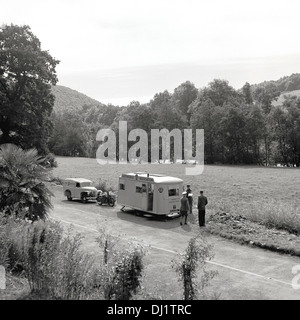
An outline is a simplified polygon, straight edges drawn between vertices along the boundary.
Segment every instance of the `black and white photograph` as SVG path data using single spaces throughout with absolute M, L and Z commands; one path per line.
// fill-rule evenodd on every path
M 71 0 L 11 0 L 1 2 L 0 19 L 0 300 L 54 301 L 63 300 L 99 301 L 98 312 L 103 318 L 190 317 L 200 315 L 208 301 L 274 301 L 300 300 L 300 44 L 297 39 L 300 33 L 300 2 L 296 0 L 255 0 L 251 1 L 225 0 Z

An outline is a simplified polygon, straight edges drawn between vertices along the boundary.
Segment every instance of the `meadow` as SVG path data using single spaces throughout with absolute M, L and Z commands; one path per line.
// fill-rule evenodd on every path
M 218 210 L 229 211 L 232 213 L 240 214 L 251 211 L 251 208 L 264 208 L 268 205 L 282 208 L 291 209 L 298 213 L 300 206 L 300 168 L 294 168 L 253 166 L 205 165 L 203 173 L 200 175 L 189 176 L 185 174 L 185 169 L 187 165 L 179 164 L 146 164 L 148 165 L 135 164 L 111 165 L 113 164 L 99 165 L 96 159 L 75 157 L 56 157 L 58 165 L 52 172 L 53 176 L 62 179 L 69 177 L 83 177 L 92 180 L 95 185 L 105 182 L 112 189 L 117 190 L 118 184 L 118 177 L 123 173 L 145 171 L 151 173 L 165 174 L 183 179 L 185 186 L 190 183 L 195 199 L 198 195 L 200 190 L 204 190 L 205 194 L 208 198 L 209 204 L 207 208 L 214 211 Z

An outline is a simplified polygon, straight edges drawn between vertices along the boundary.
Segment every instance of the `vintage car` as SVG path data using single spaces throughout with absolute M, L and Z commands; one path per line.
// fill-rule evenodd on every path
M 85 203 L 89 200 L 96 200 L 97 196 L 97 189 L 92 185 L 92 181 L 89 180 L 84 178 L 66 178 L 63 182 L 63 190 L 64 194 L 70 202 L 73 199 L 79 199 L 84 203 Z

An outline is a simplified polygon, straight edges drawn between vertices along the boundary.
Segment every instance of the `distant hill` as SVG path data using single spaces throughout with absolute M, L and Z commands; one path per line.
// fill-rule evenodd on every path
M 77 91 L 64 86 L 57 85 L 52 87 L 52 92 L 55 96 L 54 111 L 62 111 L 70 107 L 80 108 L 84 105 L 103 105 L 100 102 L 87 96 L 87 95 L 81 93 Z
M 275 85 L 280 92 L 289 92 L 297 90 L 300 90 L 300 74 L 298 73 L 296 73 L 289 76 L 286 76 L 276 80 L 265 81 L 261 83 L 252 85 L 251 87 L 255 88 L 256 87 L 265 86 L 269 84 Z
M 283 97 L 288 96 L 295 96 L 300 97 L 300 90 L 293 90 L 295 91 L 286 92 L 282 92 L 278 99 L 276 100 L 278 101 L 274 101 L 273 104 L 275 106 L 282 105 L 283 102 L 285 98 Z
M 96 100 L 91 98 L 84 94 L 77 91 L 61 85 L 57 85 L 52 87 L 52 91 L 55 96 L 54 111 L 62 111 L 70 107 L 80 108 L 84 105 L 99 105 L 104 106 L 106 105 Z M 276 80 L 265 81 L 261 83 L 251 85 L 251 89 L 253 90 L 258 87 L 263 86 L 270 84 L 275 85 L 277 89 L 281 94 L 278 99 L 278 100 L 273 103 L 274 106 L 281 105 L 284 99 L 284 95 L 293 95 L 300 96 L 300 74 L 296 73 L 289 76 L 286 76 Z
M 288 95 L 293 96 L 291 95 L 300 96 L 300 73 L 296 73 L 289 76 L 286 76 L 281 78 L 277 80 L 264 81 L 264 82 L 257 84 L 251 85 L 252 90 L 253 90 L 258 87 L 262 87 L 267 86 L 270 84 L 275 86 L 277 90 L 281 93 L 277 100 L 273 102 L 274 107 L 282 104 L 284 100 L 284 96 Z

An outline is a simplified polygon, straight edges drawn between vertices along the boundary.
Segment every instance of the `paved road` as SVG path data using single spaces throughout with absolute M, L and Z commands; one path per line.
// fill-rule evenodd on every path
M 122 234 L 123 239 L 135 237 L 136 240 L 150 246 L 146 259 L 148 272 L 159 266 L 162 270 L 161 277 L 158 281 L 159 285 L 171 286 L 171 282 L 176 281 L 176 276 L 170 272 L 170 262 L 176 252 L 180 252 L 185 249 L 190 238 L 199 232 L 198 225 L 190 223 L 186 226 L 180 226 L 178 218 L 168 221 L 158 221 L 128 213 L 121 212 L 119 206 L 112 208 L 104 206 L 100 207 L 93 202 L 84 204 L 77 201 L 67 202 L 63 196 L 60 187 L 55 188 L 54 208 L 50 216 L 66 225 L 70 224 L 85 236 L 85 246 L 92 252 L 99 250 L 95 241 L 97 234 L 97 224 L 106 225 L 111 234 L 117 235 Z M 218 275 L 211 283 L 210 292 L 217 292 L 221 293 L 220 299 L 237 300 L 241 299 L 264 300 L 268 299 L 277 300 L 291 300 L 300 299 L 300 291 L 293 288 L 292 281 L 295 276 L 292 272 L 292 268 L 300 264 L 300 258 L 275 253 L 262 249 L 243 246 L 228 240 L 202 232 L 209 242 L 213 244 L 215 257 L 209 263 L 209 268 L 218 271 Z

